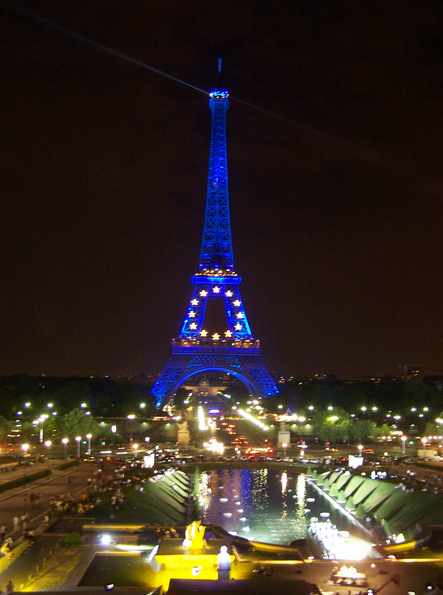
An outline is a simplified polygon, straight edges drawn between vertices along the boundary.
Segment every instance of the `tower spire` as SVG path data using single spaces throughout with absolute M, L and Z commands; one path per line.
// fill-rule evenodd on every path
M 206 208 L 199 271 L 203 271 L 212 269 L 227 272 L 234 272 L 234 266 L 229 207 L 228 172 L 226 130 L 226 113 L 229 107 L 229 92 L 220 86 L 221 66 L 221 58 L 219 58 L 218 76 L 219 85 L 209 93 L 209 105 L 212 115 L 212 121 L 207 190 Z
M 222 57 L 219 57 L 218 60 L 218 68 L 217 85 L 217 89 L 221 89 L 221 73 L 222 61 Z

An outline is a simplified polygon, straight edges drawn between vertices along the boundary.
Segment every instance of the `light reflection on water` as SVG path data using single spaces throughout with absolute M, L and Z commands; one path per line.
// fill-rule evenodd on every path
M 220 524 L 229 532 L 236 533 L 249 539 L 278 544 L 286 544 L 305 537 L 311 516 L 318 516 L 321 511 L 329 509 L 322 500 L 318 498 L 308 483 L 304 474 L 290 476 L 286 471 L 279 473 L 274 470 L 262 469 L 227 469 L 202 472 L 200 491 L 203 519 L 206 524 Z M 316 499 L 310 502 L 307 508 L 307 497 Z

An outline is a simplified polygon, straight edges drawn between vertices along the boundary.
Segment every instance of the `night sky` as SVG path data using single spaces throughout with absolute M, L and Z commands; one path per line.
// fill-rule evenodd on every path
M 241 292 L 254 337 L 261 339 L 263 360 L 276 375 L 334 374 L 345 378 L 404 373 L 400 366 L 419 366 L 423 375 L 443 373 L 442 189 L 443 139 L 443 7 L 441 0 L 289 1 L 60 0 L 26 1 L 19 5 L 38 16 L 30 17 L 12 10 L 19 3 L 0 0 L 1 206 L 0 374 L 91 375 L 123 372 L 157 374 L 167 362 L 171 339 L 178 335 L 192 290 L 190 278 L 198 268 L 204 215 L 211 120 L 206 95 L 44 25 L 38 18 L 46 19 L 208 92 L 216 85 L 217 56 L 223 56 L 223 83 L 232 95 L 227 121 L 231 219 L 236 272 L 243 277 Z

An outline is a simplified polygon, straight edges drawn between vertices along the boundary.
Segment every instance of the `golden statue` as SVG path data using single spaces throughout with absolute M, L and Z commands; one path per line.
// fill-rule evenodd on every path
M 205 545 L 204 540 L 205 526 L 201 525 L 201 521 L 199 520 L 193 522 L 186 527 L 185 538 L 182 544 L 185 547 L 189 549 L 203 549 L 204 545 Z

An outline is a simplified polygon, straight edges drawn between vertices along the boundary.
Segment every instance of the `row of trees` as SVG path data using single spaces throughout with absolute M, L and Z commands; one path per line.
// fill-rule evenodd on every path
M 386 379 L 378 382 L 370 381 L 357 381 L 350 383 L 333 377 L 325 380 L 300 381 L 292 381 L 279 386 L 281 393 L 277 396 L 266 399 L 267 407 L 277 410 L 279 404 L 283 403 L 287 407 L 296 411 L 308 405 L 326 408 L 331 405 L 355 413 L 363 407 L 367 407 L 368 411 L 377 406 L 380 416 L 385 416 L 389 409 L 403 414 L 414 408 L 426 406 L 430 409 L 440 411 L 443 394 L 437 387 L 435 383 L 418 378 L 405 382 L 400 379 Z M 376 411 L 372 412 L 372 416 L 377 415 Z
M 143 400 L 147 411 L 153 411 L 153 399 L 150 393 L 153 383 L 143 383 L 130 380 L 118 380 L 107 377 L 103 378 L 86 378 L 34 377 L 24 374 L 16 374 L 8 377 L 0 377 L 0 414 L 9 418 L 28 401 L 37 407 L 51 401 L 55 403 L 60 413 L 65 413 L 71 408 L 85 402 L 92 408 L 94 415 L 117 416 L 134 413 Z M 389 378 L 378 382 L 365 381 L 348 382 L 332 377 L 322 380 L 297 379 L 283 384 L 279 384 L 280 395 L 266 399 L 266 407 L 272 411 L 282 404 L 287 408 L 297 410 L 306 405 L 325 407 L 330 405 L 351 411 L 366 406 L 377 406 L 381 412 L 385 413 L 389 405 L 389 409 L 404 410 L 426 404 L 429 408 L 441 410 L 442 391 L 436 389 L 436 385 L 423 379 L 416 378 L 408 382 L 398 379 Z M 249 396 L 243 384 L 237 381 L 232 383 L 227 389 L 235 400 L 247 400 Z
M 92 416 L 100 416 L 119 417 L 141 412 L 140 406 L 143 402 L 143 415 L 151 415 L 155 410 L 150 392 L 151 385 L 146 385 L 129 380 L 118 381 L 110 378 L 62 378 L 32 377 L 25 374 L 17 374 L 9 377 L 0 377 L 0 414 L 9 419 L 15 418 L 19 410 L 25 420 L 31 421 L 43 413 L 48 411 L 48 404 L 53 404 L 52 411 L 56 411 L 58 415 L 63 415 L 85 403 Z
M 346 410 L 339 408 L 335 408 L 332 416 L 328 410 L 317 410 L 311 419 L 313 430 L 313 435 L 321 441 L 325 441 L 345 443 L 357 443 L 375 440 L 379 437 L 389 435 L 391 429 L 389 425 L 385 423 L 380 425 L 373 421 L 369 420 L 362 420 L 353 418 Z
M 107 441 L 118 442 L 122 439 L 120 436 L 112 433 L 107 425 L 103 426 L 96 422 L 93 417 L 85 414 L 85 410 L 80 408 L 74 408 L 69 412 L 61 416 L 48 417 L 44 422 L 44 438 L 51 440 L 65 438 L 74 439 L 77 435 L 83 438 L 88 434 L 92 434 L 94 441 L 102 439 Z M 28 421 L 24 421 L 18 425 L 2 416 L 0 416 L 0 442 L 4 444 L 10 441 L 11 433 L 14 429 L 19 433 L 20 441 L 35 442 L 39 440 L 40 426 Z
M 263 403 L 268 412 L 280 413 L 289 410 L 307 419 L 312 418 L 315 433 L 321 440 L 334 438 L 338 441 L 355 441 L 364 440 L 366 436 L 385 435 L 394 423 L 393 414 L 400 414 L 401 419 L 397 422 L 398 428 L 408 433 L 411 428 L 423 435 L 439 434 L 442 429 L 434 420 L 441 417 L 441 392 L 430 383 L 422 379 L 416 379 L 406 382 L 390 378 L 376 383 L 372 381 L 348 383 L 332 377 L 320 381 L 300 379 L 278 386 L 282 390 L 278 396 L 266 398 Z M 21 424 L 22 433 L 26 435 L 36 431 L 33 423 L 43 414 L 49 414 L 45 422 L 45 433 L 76 434 L 75 423 L 72 430 L 64 429 L 71 415 L 78 415 L 82 427 L 93 422 L 94 417 L 125 417 L 130 414 L 148 417 L 156 412 L 150 392 L 152 384 L 108 378 L 61 378 L 33 377 L 22 373 L 7 377 L 0 377 L 0 438 L 8 434 L 18 418 Z M 244 407 L 250 397 L 241 382 L 235 382 L 227 390 L 232 394 L 232 401 L 240 401 Z M 176 402 L 178 409 L 187 395 L 187 391 L 180 390 Z M 97 427 L 77 431 L 81 435 L 90 432 L 97 436 Z M 392 411 L 393 415 L 388 420 L 387 411 Z M 71 412 L 78 409 L 82 412 L 75 414 Z M 328 409 L 333 406 L 333 413 Z

